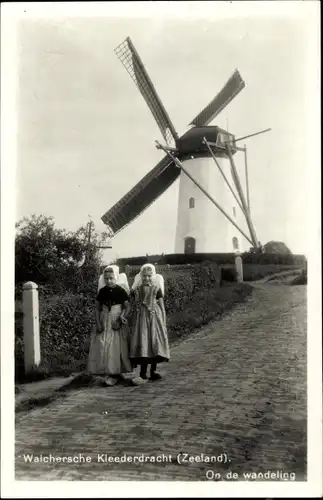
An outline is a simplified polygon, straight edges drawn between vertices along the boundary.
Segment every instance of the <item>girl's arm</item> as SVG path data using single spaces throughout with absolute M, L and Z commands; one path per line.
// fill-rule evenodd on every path
M 123 305 L 123 309 L 121 315 L 120 314 L 120 319 L 123 323 L 127 323 L 127 320 L 130 314 L 131 310 L 131 305 L 128 299 L 127 301 L 125 301 Z
M 166 313 L 165 309 L 164 302 L 163 298 L 159 298 L 158 301 L 158 303 L 162 312 L 163 320 L 165 327 L 166 325 Z
M 102 333 L 102 328 L 100 319 L 101 307 L 101 303 L 98 301 L 96 301 L 95 313 L 96 321 L 96 325 L 97 331 L 98 333 Z

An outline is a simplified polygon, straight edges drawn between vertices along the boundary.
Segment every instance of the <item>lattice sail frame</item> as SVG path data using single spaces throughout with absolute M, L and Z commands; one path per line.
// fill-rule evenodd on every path
M 156 121 L 167 144 L 170 145 L 177 142 L 178 135 L 165 109 L 141 60 L 130 38 L 128 37 L 114 50 L 117 56 L 138 88 L 145 100 Z

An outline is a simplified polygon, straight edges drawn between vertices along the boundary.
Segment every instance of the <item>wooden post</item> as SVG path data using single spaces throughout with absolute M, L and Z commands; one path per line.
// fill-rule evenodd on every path
M 39 319 L 39 308 L 38 289 L 38 285 L 32 282 L 26 282 L 23 287 L 23 322 L 24 344 L 24 356 L 25 372 L 28 373 L 35 367 L 39 366 L 41 358 L 40 351 Z
M 235 266 L 237 277 L 237 281 L 240 283 L 244 282 L 243 281 L 243 262 L 240 254 L 238 253 L 235 258 Z
M 242 212 L 244 213 L 244 210 L 238 198 L 232 188 L 220 165 L 213 151 L 210 146 L 210 144 L 204 136 L 204 142 L 206 145 L 211 155 L 221 174 L 230 190 L 236 201 Z
M 246 144 L 244 147 L 245 169 L 245 176 L 246 186 L 247 200 L 247 204 L 249 212 L 250 214 L 250 199 L 249 186 L 248 167 L 247 157 L 247 153 Z
M 252 240 L 252 244 L 257 248 L 258 242 L 253 224 L 250 215 L 249 211 L 242 187 L 240 181 L 233 157 L 231 148 L 229 144 L 227 144 L 227 153 L 230 160 L 231 165 L 231 169 L 234 182 L 242 203 L 246 220 Z

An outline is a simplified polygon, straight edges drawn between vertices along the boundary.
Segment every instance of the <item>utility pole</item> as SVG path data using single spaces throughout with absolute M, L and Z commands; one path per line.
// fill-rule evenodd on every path
M 101 245 L 95 245 L 91 243 L 91 240 L 92 232 L 94 228 L 94 224 L 92 220 L 88 223 L 87 222 L 88 233 L 87 238 L 88 242 L 88 246 L 92 245 L 94 248 L 101 249 L 112 249 L 112 246 L 110 245 L 105 246 Z
M 94 224 L 92 220 L 89 220 L 91 221 L 87 223 L 87 252 L 89 251 L 90 247 L 91 246 L 96 249 L 102 250 L 107 249 L 112 249 L 112 246 L 110 245 L 95 245 L 95 244 L 91 242 L 92 237 L 92 233 L 94 229 Z M 99 266 L 99 275 L 100 273 L 100 264 Z

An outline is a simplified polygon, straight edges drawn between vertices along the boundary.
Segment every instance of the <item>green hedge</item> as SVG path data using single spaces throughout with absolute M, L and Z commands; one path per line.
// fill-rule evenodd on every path
M 291 285 L 307 285 L 307 270 L 303 270 L 301 274 L 294 279 L 291 283 Z
M 90 334 L 95 322 L 94 309 L 94 296 L 75 295 L 68 293 L 64 295 L 53 297 L 49 299 L 40 296 L 40 337 L 42 368 L 45 372 L 58 374 L 67 372 L 71 370 L 84 369 L 89 348 Z M 24 377 L 23 360 L 24 353 L 22 323 L 16 320 L 15 345 L 16 379 L 20 380 Z
M 196 295 L 200 289 L 207 290 L 211 288 L 218 288 L 221 283 L 221 269 L 213 263 L 206 263 L 203 265 L 190 268 L 172 273 L 172 271 L 164 273 L 165 285 L 165 306 L 167 314 L 183 311 L 186 305 L 191 299 L 191 297 Z
M 174 311 L 168 318 L 168 336 L 171 341 L 187 336 L 193 330 L 207 324 L 212 321 L 221 317 L 227 311 L 239 303 L 245 300 L 252 292 L 252 287 L 246 284 L 226 283 L 218 288 L 212 288 L 208 290 L 203 289 L 196 292 L 196 294 L 186 304 L 184 311 Z
M 126 265 L 133 266 L 140 266 L 148 262 L 153 263 L 173 265 L 190 264 L 201 263 L 207 261 L 216 263 L 217 265 L 234 264 L 235 257 L 235 253 L 198 253 L 194 254 L 172 254 L 156 256 L 143 256 L 119 259 L 118 260 L 118 265 L 124 268 Z M 304 255 L 292 254 L 263 253 L 265 254 L 257 253 L 247 252 L 241 255 L 245 264 L 293 265 L 306 266 L 306 259 Z
M 244 253 L 242 257 L 244 264 L 250 264 L 273 265 L 295 265 L 303 267 L 307 266 L 306 265 L 306 259 L 304 255 L 294 254 L 296 255 L 290 254 L 286 254 L 266 253 L 262 254 Z
M 63 373 L 85 369 L 89 348 L 91 330 L 95 324 L 94 305 L 96 289 L 90 294 L 82 294 L 74 295 L 69 293 L 61 296 L 56 296 L 49 298 L 46 294 L 40 293 L 40 321 L 42 370 L 46 373 Z M 181 319 L 189 313 L 197 318 L 191 317 L 190 329 L 195 327 L 197 323 L 204 324 L 206 317 L 218 310 L 219 305 L 212 299 L 215 290 L 221 290 L 221 270 L 213 263 L 205 263 L 204 265 L 198 266 L 175 272 L 165 273 L 165 306 L 171 333 L 176 336 L 175 330 L 183 333 L 188 324 Z M 16 375 L 17 382 L 23 379 L 23 343 L 22 324 L 17 321 L 15 341 Z
M 123 267 L 127 265 L 132 266 L 140 266 L 148 262 L 154 264 L 156 263 L 165 265 L 167 264 L 174 265 L 202 263 L 207 261 L 216 263 L 217 265 L 223 264 L 234 263 L 235 254 L 225 253 L 196 253 L 194 254 L 171 254 L 161 255 L 132 257 L 128 258 L 118 259 L 117 264 Z

